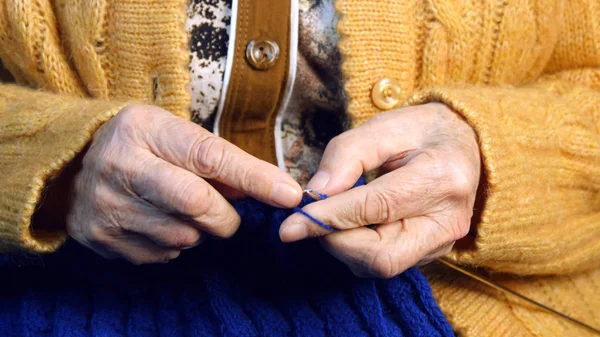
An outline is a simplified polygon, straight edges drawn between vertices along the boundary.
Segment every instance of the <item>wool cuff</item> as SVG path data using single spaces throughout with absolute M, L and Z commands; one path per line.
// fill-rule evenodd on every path
M 58 175 L 90 141 L 95 131 L 105 122 L 115 115 L 126 103 L 83 99 L 35 91 L 12 85 L 1 85 L 0 90 L 0 112 L 3 116 L 0 122 L 0 155 L 3 165 L 0 169 L 0 186 L 4 186 L 0 192 L 0 252 L 24 251 L 46 253 L 56 250 L 67 239 L 64 230 L 50 230 L 32 227 L 31 219 L 39 206 L 41 197 L 48 181 Z
M 553 82 L 524 88 L 501 88 L 479 87 L 455 89 L 434 89 L 416 93 L 406 105 L 417 105 L 432 102 L 443 102 L 465 118 L 477 133 L 485 172 L 485 194 L 481 212 L 481 220 L 476 226 L 476 236 L 473 244 L 461 244 L 451 253 L 451 258 L 463 264 L 485 267 L 495 271 L 524 275 L 566 273 L 589 269 L 597 265 L 600 257 L 600 212 L 591 205 L 598 205 L 598 193 L 600 189 L 600 144 L 596 128 L 595 112 L 600 103 L 600 94 L 585 87 Z

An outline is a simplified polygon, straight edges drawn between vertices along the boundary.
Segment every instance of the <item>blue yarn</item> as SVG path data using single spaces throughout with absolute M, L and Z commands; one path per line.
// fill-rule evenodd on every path
M 208 241 L 195 249 L 184 251 L 180 258 L 166 265 L 134 266 L 122 261 L 108 261 L 72 241 L 57 253 L 43 257 L 3 256 L 0 261 L 0 336 L 234 336 L 453 336 L 452 330 L 434 301 L 427 281 L 419 271 L 413 268 L 390 280 L 359 279 L 353 276 L 345 266 L 324 251 L 316 239 L 284 245 L 278 235 L 280 224 L 294 211 L 276 209 L 251 199 L 233 203 L 242 218 L 242 224 L 238 233 L 230 240 Z M 304 199 L 301 207 L 314 200 Z
M 303 215 L 309 219 L 313 222 L 317 224 L 323 228 L 329 231 L 338 231 L 338 229 L 330 226 L 315 218 L 303 210 L 302 208 L 296 207 L 295 209 L 294 207 L 294 211 Z
M 296 207 L 295 209 L 294 207 L 294 212 L 299 213 L 303 215 L 313 222 L 317 224 L 323 228 L 329 231 L 338 231 L 338 229 L 330 226 L 326 224 L 318 219 L 312 216 L 305 211 L 300 207 Z M 312 192 L 318 194 L 321 200 L 328 199 L 328 195 L 316 192 Z

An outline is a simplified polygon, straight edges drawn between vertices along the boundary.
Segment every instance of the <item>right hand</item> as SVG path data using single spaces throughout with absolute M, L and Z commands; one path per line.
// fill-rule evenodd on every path
M 300 203 L 302 192 L 300 186 L 288 175 L 275 166 L 254 157 L 193 123 L 177 117 L 158 107 L 142 105 L 130 105 L 122 110 L 95 133 L 92 143 L 84 156 L 82 169 L 75 176 L 67 220 L 67 231 L 71 237 L 107 258 L 123 258 L 135 264 L 167 262 L 179 256 L 182 249 L 190 248 L 200 243 L 205 233 L 222 238 L 231 237 L 239 227 L 240 219 L 234 208 L 216 188 L 233 194 L 250 196 L 274 206 L 290 208 Z

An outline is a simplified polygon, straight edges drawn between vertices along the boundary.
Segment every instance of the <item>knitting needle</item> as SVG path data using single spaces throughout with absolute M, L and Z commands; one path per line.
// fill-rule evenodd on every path
M 511 294 L 545 311 L 559 316 L 600 335 L 600 330 L 558 311 L 538 302 L 505 287 L 497 284 L 479 275 L 472 273 L 461 267 L 445 259 L 437 259 L 438 262 L 465 275 L 492 288 L 505 293 Z M 306 189 L 302 191 L 304 195 L 311 198 L 316 201 L 323 200 L 322 196 L 311 189 Z
M 303 189 L 303 194 L 306 196 L 311 198 L 316 201 L 322 200 L 322 197 L 312 189 L 305 189 L 304 191 Z
M 436 260 L 440 263 L 465 275 L 499 291 L 510 294 L 519 298 L 545 311 L 559 316 L 600 335 L 600 330 L 593 327 L 583 322 L 578 320 L 527 297 L 501 285 L 495 283 L 482 276 L 472 273 L 461 267 L 443 258 Z

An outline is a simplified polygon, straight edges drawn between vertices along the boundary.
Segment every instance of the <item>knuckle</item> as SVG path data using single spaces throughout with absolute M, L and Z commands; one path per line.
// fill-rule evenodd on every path
M 395 263 L 395 260 L 391 253 L 384 250 L 377 254 L 376 254 L 371 264 L 370 271 L 373 275 L 378 278 L 387 279 L 395 277 L 397 274 Z
M 270 181 L 271 179 L 265 171 L 256 167 L 256 164 L 251 164 L 242 170 L 237 173 L 242 176 L 238 178 L 239 187 L 242 191 L 246 191 L 260 195 L 265 194 L 265 190 L 273 187 L 273 183 Z
M 135 143 L 147 143 L 149 138 L 149 134 L 153 134 L 159 130 L 165 130 L 168 119 L 173 116 L 157 106 L 136 104 L 132 104 L 124 108 L 109 122 L 112 127 L 113 134 L 112 139 L 118 138 L 131 140 Z
M 124 135 L 132 135 L 136 133 L 140 126 L 149 123 L 152 119 L 152 114 L 148 112 L 150 112 L 150 107 L 143 105 L 137 104 L 133 104 L 135 105 L 130 105 L 124 108 L 119 112 L 114 120 L 115 124 L 115 128 L 119 131 L 118 132 Z
M 471 222 L 469 218 L 465 217 L 459 217 L 456 222 L 454 234 L 451 241 L 455 241 L 463 238 L 468 235 L 468 234 L 470 230 Z
M 440 185 L 445 193 L 451 197 L 458 199 L 467 197 L 474 192 L 475 185 L 465 170 L 463 165 L 460 164 L 460 159 L 453 158 L 454 160 L 442 162 L 434 160 L 431 161 L 428 166 L 429 174 L 432 184 Z M 432 157 L 436 157 L 439 155 L 434 153 L 433 152 Z
M 221 177 L 224 169 L 224 165 L 227 153 L 225 143 L 222 139 L 212 135 L 207 137 L 202 137 L 197 140 L 191 148 L 191 152 L 188 161 L 192 167 L 197 167 L 200 173 L 206 178 L 212 179 L 217 177 Z
M 122 109 L 114 118 L 104 125 L 101 128 L 94 136 L 92 144 L 83 159 L 83 166 L 98 172 L 110 172 L 119 171 L 124 165 L 129 167 L 130 160 L 122 160 L 125 150 L 130 147 L 124 146 L 124 139 L 137 139 L 140 127 L 152 120 L 151 107 L 139 105 L 131 105 Z
M 138 111 L 142 110 L 145 106 L 141 104 L 131 104 L 126 106 L 119 111 L 117 116 L 119 116 L 122 118 L 126 118 L 132 115 L 134 115 L 138 113 Z
M 106 144 L 102 147 L 88 153 L 84 158 L 83 163 L 83 167 L 94 175 L 106 178 L 112 178 L 116 175 L 130 170 L 132 160 L 123 160 L 122 155 L 122 147 L 119 145 L 111 142 Z
M 139 196 L 144 197 L 143 186 L 156 185 L 161 176 L 158 171 L 157 163 L 151 156 L 146 158 L 132 158 L 129 160 L 118 160 L 113 167 L 115 170 L 114 179 L 122 185 L 127 187 L 129 192 Z M 132 162 L 136 164 L 131 165 Z
M 173 202 L 180 207 L 183 214 L 194 217 L 200 216 L 205 214 L 212 208 L 212 204 L 214 197 L 211 190 L 200 184 L 192 183 L 190 184 L 186 183 L 176 189 L 176 190 Z
M 441 163 L 435 159 L 431 160 L 428 160 L 427 166 L 428 168 L 428 175 L 432 182 L 437 183 L 445 183 L 449 180 L 450 176 L 450 171 L 448 167 L 447 163 Z M 434 154 L 429 155 L 434 158 L 438 155 Z
M 462 198 L 467 197 L 472 194 L 474 189 L 472 184 L 469 178 L 459 167 L 455 166 L 450 166 L 447 170 L 447 178 L 449 182 L 450 188 L 452 192 L 452 195 L 458 198 Z
M 119 111 L 117 115 L 117 120 L 120 125 L 135 125 L 135 122 L 139 122 L 142 119 L 148 119 L 152 115 L 150 112 L 152 108 L 151 106 L 140 104 L 130 104 Z
M 211 213 L 211 211 L 216 209 L 216 204 L 217 196 L 214 190 L 205 186 L 200 186 L 193 184 L 191 184 L 181 189 L 181 193 L 179 199 L 181 203 L 182 212 L 189 216 L 196 217 L 200 217 Z
M 376 190 L 365 193 L 366 194 L 364 202 L 357 204 L 355 217 L 367 224 L 373 224 L 384 223 L 394 221 L 394 215 L 398 200 L 397 202 L 398 197 L 393 193 Z

